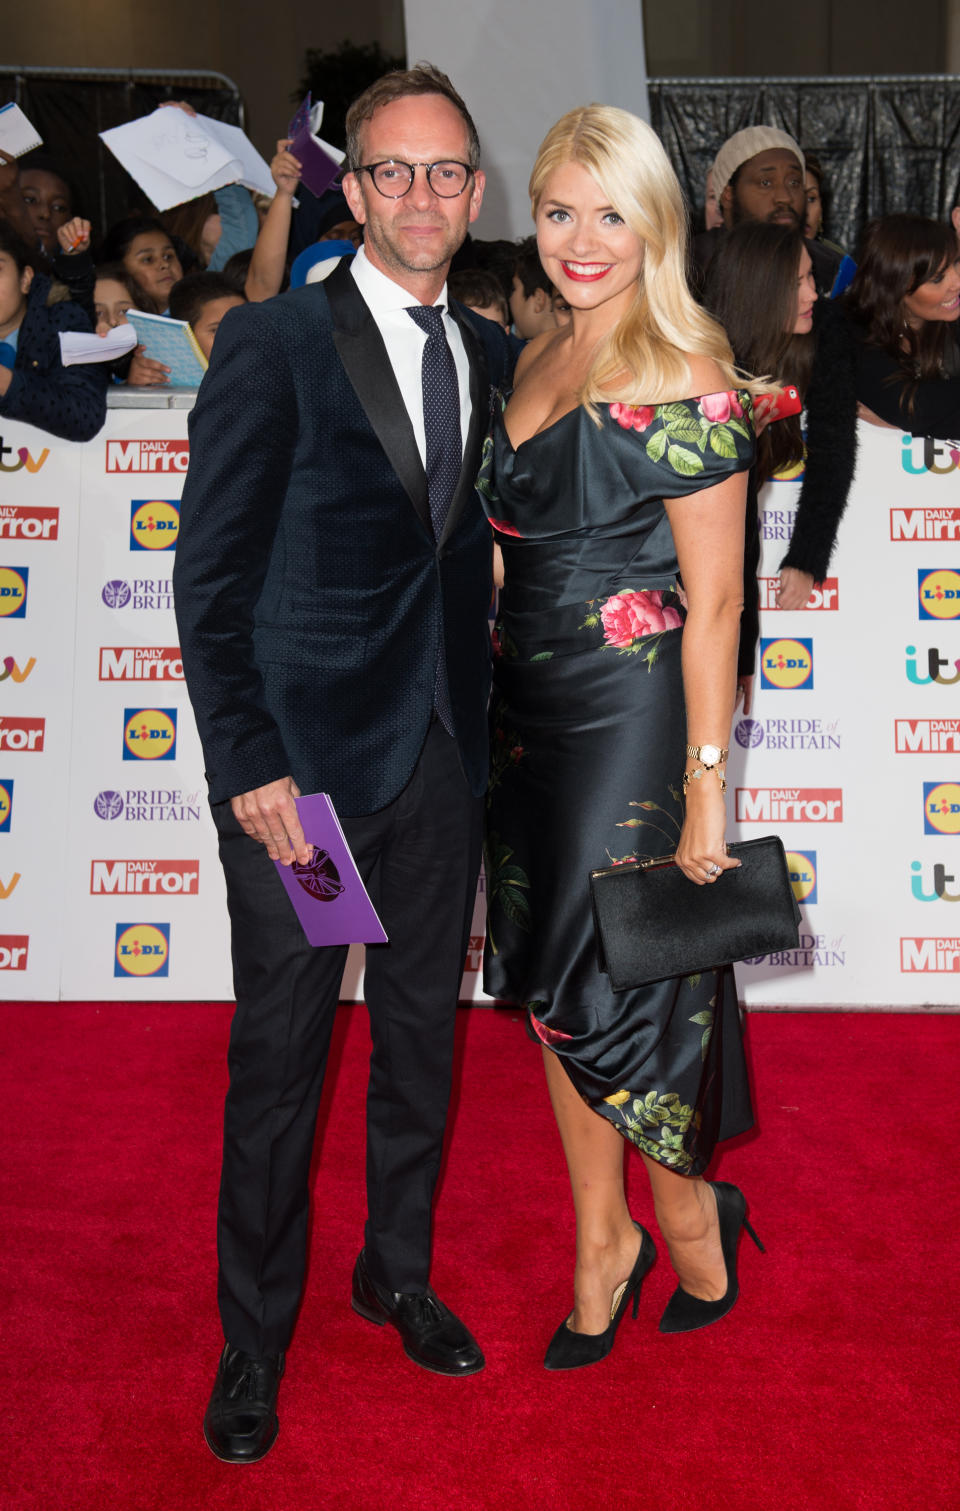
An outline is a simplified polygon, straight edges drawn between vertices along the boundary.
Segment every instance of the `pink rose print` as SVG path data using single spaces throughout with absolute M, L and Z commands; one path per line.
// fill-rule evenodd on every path
M 534 1031 L 544 1044 L 548 1046 L 571 1041 L 573 1036 L 551 1028 L 544 1024 L 531 1012 L 530 1021 Z
M 523 538 L 520 531 L 514 526 L 506 521 L 491 518 L 489 522 L 493 529 L 500 533 L 519 538 Z
M 698 406 L 703 417 L 709 421 L 716 423 L 726 423 L 731 417 L 742 418 L 743 414 L 742 406 L 735 391 L 728 391 L 709 395 L 705 395 L 700 398 Z
M 641 591 L 626 590 L 607 599 L 600 611 L 606 645 L 616 648 L 628 648 L 639 638 L 681 627 L 682 619 L 678 611 L 671 606 L 664 607 L 660 590 Z
M 654 406 L 633 406 L 615 402 L 608 407 L 611 417 L 622 427 L 626 429 L 636 429 L 639 433 L 649 427 L 655 417 L 656 412 Z

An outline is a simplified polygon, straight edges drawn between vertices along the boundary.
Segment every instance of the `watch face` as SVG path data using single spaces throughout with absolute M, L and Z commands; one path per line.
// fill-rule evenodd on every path
M 721 756 L 721 749 L 711 744 L 705 744 L 700 746 L 700 760 L 703 765 L 708 766 L 713 766 L 719 763 Z

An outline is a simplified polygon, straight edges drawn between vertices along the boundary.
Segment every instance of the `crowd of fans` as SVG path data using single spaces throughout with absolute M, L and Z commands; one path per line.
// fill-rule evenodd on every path
M 691 243 L 691 282 L 698 295 L 725 326 L 742 368 L 772 378 L 798 397 L 806 418 L 768 406 L 755 482 L 807 465 L 796 530 L 784 567 L 783 607 L 806 601 L 811 584 L 825 575 L 852 473 L 856 417 L 936 436 L 960 436 L 960 347 L 955 340 L 960 303 L 960 271 L 955 227 L 908 214 L 887 216 L 868 226 L 858 261 L 828 238 L 830 196 L 820 159 L 775 128 L 753 125 L 721 144 L 707 177 L 701 229 Z M 131 308 L 186 320 L 208 355 L 221 319 L 234 304 L 271 298 L 290 286 L 324 277 L 338 256 L 350 255 L 363 236 L 337 186 L 318 199 L 300 186 L 300 164 L 282 139 L 270 166 L 277 193 L 269 200 L 234 184 L 160 214 L 137 208 L 96 241 L 67 175 L 43 153 L 0 161 L 0 415 L 26 420 L 72 440 L 88 439 L 103 423 L 107 385 L 163 386 L 169 370 L 140 346 L 118 361 L 66 368 L 59 363 L 59 332 L 93 328 L 100 336 L 125 321 Z M 518 242 L 469 238 L 452 263 L 451 295 L 527 340 L 570 316 L 544 272 L 532 236 Z

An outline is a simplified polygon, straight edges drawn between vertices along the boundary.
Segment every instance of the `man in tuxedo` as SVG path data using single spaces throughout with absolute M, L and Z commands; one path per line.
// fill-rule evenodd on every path
M 373 1042 L 367 1108 L 367 1223 L 353 1277 L 352 1308 L 368 1321 L 394 1326 L 410 1359 L 442 1375 L 471 1375 L 485 1362 L 474 1338 L 429 1286 L 431 1211 L 450 1089 L 454 1018 L 478 872 L 482 797 L 485 781 L 492 540 L 473 491 L 494 386 L 509 377 L 511 349 L 503 330 L 446 301 L 446 270 L 481 205 L 484 184 L 475 127 L 449 80 L 429 64 L 383 77 L 355 102 L 348 116 L 346 200 L 365 233 L 363 248 L 322 282 L 227 314 L 190 422 L 191 462 L 182 501 L 174 587 L 185 673 L 198 724 L 227 887 L 237 1005 L 231 1031 L 218 1228 L 219 1300 L 225 1343 L 204 1425 L 207 1443 L 221 1460 L 250 1463 L 266 1454 L 277 1435 L 276 1397 L 301 1295 L 306 1255 L 309 1171 L 317 1110 L 346 949 L 308 946 L 273 862 L 307 864 L 310 854 L 293 800 L 302 792 L 329 792 L 390 942 L 368 949 L 365 985 Z

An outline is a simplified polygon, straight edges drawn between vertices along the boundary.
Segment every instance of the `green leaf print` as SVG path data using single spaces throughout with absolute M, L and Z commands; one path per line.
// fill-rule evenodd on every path
M 718 455 L 724 458 L 733 459 L 737 457 L 736 444 L 728 426 L 717 424 L 709 431 L 709 443 L 713 451 Z
M 555 652 L 551 651 L 543 651 L 530 657 L 530 663 L 547 661 L 553 658 Z
M 732 417 L 726 424 L 728 429 L 738 434 L 747 440 L 751 440 L 751 432 L 742 422 Z
M 692 412 L 686 405 L 677 403 L 660 406 L 660 414 L 671 440 L 700 444 L 701 428 L 700 416 Z
M 666 450 L 669 437 L 666 429 L 660 429 L 646 444 L 646 449 L 649 459 L 655 463 L 661 460 Z
M 488 920 L 488 935 L 493 953 L 498 953 L 489 919 L 496 905 L 517 928 L 529 933 L 531 925 L 531 913 L 526 893 L 529 889 L 529 878 L 521 867 L 511 861 L 515 851 L 492 832 L 488 838 L 485 859 L 485 867 L 489 905 Z
M 704 464 L 701 457 L 687 448 L 671 444 L 667 449 L 667 460 L 676 472 L 684 476 L 693 476 L 703 472 Z
M 703 1027 L 704 1031 L 701 1037 L 701 1060 L 705 1061 L 713 1030 L 715 1015 L 713 1010 L 704 1010 L 692 1016 L 689 1021 L 695 1025 Z M 711 1008 L 716 1004 L 716 996 L 711 1001 Z

